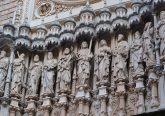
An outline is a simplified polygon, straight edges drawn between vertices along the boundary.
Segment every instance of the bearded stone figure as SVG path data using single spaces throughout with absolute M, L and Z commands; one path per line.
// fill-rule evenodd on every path
M 96 53 L 95 56 L 95 74 L 97 78 L 97 81 L 99 84 L 103 83 L 101 84 L 106 84 L 108 82 L 109 72 L 110 61 L 111 59 L 110 60 L 111 55 L 111 51 L 110 47 L 107 46 L 107 44 L 106 40 L 101 40 L 100 43 L 100 47 Z
M 144 68 L 142 64 L 143 60 L 143 41 L 140 35 L 139 31 L 135 32 L 135 37 L 132 43 L 131 50 L 132 61 L 133 67 L 133 77 L 137 78 L 135 77 L 139 77 L 143 75 L 144 75 Z
M 53 54 L 52 52 L 48 52 L 47 59 L 45 62 L 44 67 L 43 77 L 42 79 L 43 93 L 41 94 L 52 95 L 54 94 L 54 88 L 53 90 L 54 84 L 54 79 L 55 71 L 54 71 L 57 66 L 57 60 L 53 58 Z
M 83 43 L 82 41 L 81 48 L 78 53 L 77 56 L 78 65 L 77 63 L 78 68 L 77 72 L 78 78 L 78 83 L 76 83 L 80 86 L 84 86 L 86 87 L 88 86 L 88 82 L 90 77 L 90 66 L 91 68 L 90 63 L 90 61 L 93 56 L 93 55 L 88 48 L 88 45 L 86 41 L 84 41 Z
M 69 48 L 65 48 L 63 55 L 60 59 L 58 63 L 58 81 L 60 84 L 60 92 L 66 92 L 70 91 L 71 82 L 71 78 L 73 66 L 73 54 L 72 54 L 70 49 Z
M 0 97 L 2 95 L 4 90 L 6 77 L 7 75 L 8 66 L 9 62 L 9 58 L 7 57 L 6 56 L 6 52 L 5 51 L 1 51 L 0 58 Z
M 14 60 L 13 69 L 13 77 L 12 75 L 13 79 L 12 77 L 11 88 L 11 94 L 13 95 L 22 93 L 21 92 L 21 87 L 23 83 L 23 81 L 25 70 L 25 57 L 24 59 L 25 55 L 25 54 L 22 53 L 20 56 L 18 53 L 18 58 Z
M 143 34 L 143 36 L 142 36 L 144 40 L 144 57 L 143 55 L 144 60 L 146 63 L 147 67 L 151 67 L 151 66 L 155 65 L 156 57 L 155 59 L 154 44 L 153 35 L 154 29 L 151 24 L 151 22 L 147 22 L 149 23 L 146 23 Z
M 129 47 L 128 42 L 124 40 L 124 36 L 123 34 L 119 34 L 118 37 L 118 43 L 116 49 L 115 49 L 113 54 L 115 58 L 114 65 L 114 76 L 116 79 L 116 81 L 124 80 L 128 77 L 127 68 L 127 61 L 129 53 Z
M 28 85 L 27 95 L 32 96 L 36 96 L 37 94 L 39 84 L 39 80 L 42 74 L 42 63 L 39 59 L 39 56 L 37 55 L 35 55 L 33 61 L 33 62 L 29 68 L 29 72 Z

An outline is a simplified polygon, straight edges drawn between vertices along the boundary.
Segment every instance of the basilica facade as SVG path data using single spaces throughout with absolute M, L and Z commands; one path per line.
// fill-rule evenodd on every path
M 7 23 L 3 24 L 0 33 L 0 116 L 122 116 L 145 115 L 165 110 L 165 6 L 165 0 L 75 0 L 17 0 L 15 11 Z

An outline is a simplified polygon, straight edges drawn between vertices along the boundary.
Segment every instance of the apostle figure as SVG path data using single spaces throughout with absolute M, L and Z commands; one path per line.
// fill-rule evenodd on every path
M 64 51 L 63 55 L 60 59 L 58 63 L 58 81 L 60 84 L 60 91 L 62 92 L 66 92 L 70 91 L 71 81 L 72 72 L 73 66 L 73 60 L 74 56 L 71 52 L 70 48 L 66 47 Z
M 155 60 L 156 62 L 155 55 L 154 49 L 155 51 L 154 46 L 154 42 L 153 37 L 154 29 L 151 24 L 151 22 L 147 22 L 149 23 L 146 23 L 143 34 L 144 44 L 144 57 L 143 55 L 144 59 L 145 63 L 146 61 L 146 66 L 149 67 L 153 66 L 154 64 L 155 66 Z
M 32 96 L 37 96 L 38 89 L 39 83 L 40 78 L 42 74 L 42 63 L 39 59 L 39 56 L 37 55 L 34 56 L 34 61 L 33 62 L 29 68 L 29 72 L 28 85 L 27 95 Z
M 8 66 L 9 62 L 9 59 L 10 58 L 6 57 L 6 52 L 2 50 L 0 56 L 0 95 L 2 95 L 4 90 L 6 77 L 7 75 Z
M 97 82 L 101 82 L 106 83 L 108 82 L 109 73 L 110 69 L 109 71 L 110 63 L 111 51 L 110 47 L 107 46 L 107 44 L 106 40 L 101 40 L 100 43 L 100 47 L 96 53 L 95 56 L 95 74 L 97 78 Z
M 23 82 L 25 70 L 25 57 L 24 59 L 25 55 L 25 54 L 22 53 L 20 56 L 18 52 L 18 58 L 14 60 L 13 69 L 13 73 L 11 85 L 11 94 L 14 94 L 12 95 L 17 94 L 21 94 L 21 89 Z
M 90 66 L 91 68 L 90 63 L 90 61 L 93 56 L 93 55 L 88 48 L 88 45 L 86 41 L 83 41 L 81 45 L 81 49 L 79 51 L 77 55 L 77 57 L 78 65 L 77 63 L 78 68 L 77 72 L 78 78 L 78 83 L 76 83 L 80 86 L 84 86 L 87 87 L 89 82 L 90 74 Z
M 133 77 L 139 77 L 143 75 L 144 75 L 144 68 L 142 64 L 143 60 L 143 41 L 140 35 L 139 31 L 136 31 L 135 33 L 135 37 L 132 43 L 131 50 L 132 61 L 133 67 Z
M 55 69 L 57 66 L 57 60 L 53 58 L 53 54 L 52 52 L 48 52 L 47 59 L 45 62 L 44 67 L 44 69 L 42 81 L 43 90 L 43 94 L 53 95 L 54 91 L 53 86 L 54 88 L 54 81 Z
M 124 36 L 123 34 L 119 34 L 118 37 L 118 43 L 116 49 L 115 49 L 113 54 L 115 58 L 114 69 L 114 76 L 117 80 L 116 81 L 124 80 L 128 77 L 127 68 L 127 61 L 129 53 L 129 47 L 128 42 L 124 40 Z

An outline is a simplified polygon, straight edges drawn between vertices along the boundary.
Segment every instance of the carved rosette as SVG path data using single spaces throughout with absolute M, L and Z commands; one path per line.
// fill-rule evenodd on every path
M 123 29 L 128 29 L 129 27 L 129 25 L 127 17 L 127 8 L 126 10 L 125 6 L 120 6 L 122 5 L 119 6 L 115 9 L 116 17 L 117 18 L 113 19 L 112 24 L 112 26 L 114 30 L 118 30 L 119 28 L 119 30 L 125 28 Z
M 97 22 L 96 27 L 96 33 L 100 35 L 101 34 L 106 33 L 110 33 L 111 29 L 112 31 L 110 23 L 111 14 L 108 8 L 103 8 L 100 12 L 98 24 Z
M 70 18 L 64 22 L 64 29 L 61 31 L 60 36 L 60 43 L 63 44 L 68 43 L 66 44 L 70 43 L 73 43 L 75 41 L 74 32 L 74 28 L 76 25 L 76 24 L 73 18 Z

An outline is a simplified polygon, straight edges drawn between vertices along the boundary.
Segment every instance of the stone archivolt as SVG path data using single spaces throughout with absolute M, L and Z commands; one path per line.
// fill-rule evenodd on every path
M 117 6 L 115 14 L 116 18 L 112 20 L 110 11 L 106 6 L 97 13 L 92 9 L 89 3 L 80 11 L 80 23 L 76 23 L 73 16 L 64 21 L 64 26 L 61 26 L 57 21 L 50 25 L 50 29 L 48 29 L 43 25 L 36 28 L 35 30 L 30 28 L 26 20 L 20 27 L 16 27 L 10 22 L 4 25 L 3 31 L 0 35 L 0 40 L 2 44 L 0 56 L 0 103 L 1 107 L 0 111 L 2 116 L 15 116 L 24 114 L 28 116 L 129 116 L 138 114 L 142 114 L 146 112 L 151 112 L 165 108 L 165 87 L 164 78 L 165 64 L 164 51 L 165 9 L 160 5 L 165 3 L 162 1 L 147 1 L 141 2 L 133 1 L 131 4 L 133 13 L 127 18 L 127 10 L 123 3 Z M 97 15 L 98 20 L 94 20 Z M 159 7 L 162 7 L 160 11 Z

